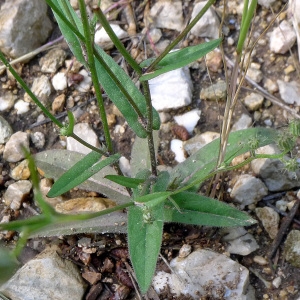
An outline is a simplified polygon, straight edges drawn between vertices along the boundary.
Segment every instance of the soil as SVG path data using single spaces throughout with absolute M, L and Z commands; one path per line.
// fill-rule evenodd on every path
M 92 291 L 85 299 L 137 299 L 130 279 L 124 269 L 129 267 L 128 260 L 126 235 L 102 234 L 82 235 L 65 236 L 60 242 L 63 257 L 71 260 L 78 265 L 83 272 L 88 268 L 93 270 L 100 268 L 102 274 L 101 285 L 103 291 L 98 298 L 93 298 L 99 287 L 91 284 L 88 291 Z M 283 239 L 274 258 L 276 267 L 273 272 L 253 262 L 253 257 L 257 255 L 266 256 L 270 248 L 272 241 L 260 223 L 248 229 L 254 236 L 260 248 L 256 251 L 247 256 L 230 255 L 232 259 L 253 270 L 250 274 L 250 282 L 255 289 L 257 299 L 297 299 L 300 295 L 300 288 L 299 283 L 300 269 L 293 267 L 283 259 L 282 251 Z M 206 248 L 223 253 L 225 248 L 217 229 L 169 224 L 165 226 L 161 253 L 168 262 L 176 256 L 182 245 L 186 243 L 191 245 L 193 249 Z M 192 104 L 181 109 L 169 111 L 171 116 L 178 115 L 195 108 L 199 108 L 202 112 L 200 120 L 195 129 L 194 134 L 207 131 L 219 131 L 224 107 L 224 102 L 199 101 L 199 95 L 201 88 L 210 86 L 210 79 L 207 72 L 204 59 L 198 69 L 192 69 L 191 74 L 194 86 Z M 31 145 L 31 153 L 51 149 L 62 149 L 58 129 L 50 122 L 39 125 L 33 125 L 39 113 L 32 104 L 30 112 L 18 116 L 14 110 L 4 116 L 12 127 L 13 131 L 42 132 L 47 136 L 45 147 L 40 150 Z M 283 55 L 271 55 L 267 45 L 258 44 L 253 61 L 259 63 L 264 76 L 275 81 L 284 78 L 283 69 L 289 64 L 293 64 L 297 55 L 296 45 L 292 48 L 290 53 Z M 67 97 L 76 94 L 80 96 L 80 101 L 75 105 L 81 105 L 84 112 L 78 121 L 90 123 L 98 136 L 103 136 L 101 124 L 98 113 L 94 107 L 97 101 L 91 100 L 94 96 L 93 91 L 80 94 L 76 92 L 73 86 L 64 91 Z M 131 148 L 134 140 L 134 135 L 128 126 L 122 135 L 114 133 L 113 126 L 111 130 L 115 150 L 130 159 Z M 261 112 L 272 117 L 273 127 L 278 128 L 286 126 L 290 115 L 266 99 Z M 160 135 L 159 162 L 168 166 L 176 165 L 173 152 L 169 150 L 169 142 L 175 135 L 171 131 Z M 43 52 L 28 63 L 20 65 L 22 77 L 30 87 L 34 79 L 42 74 L 38 63 L 40 59 L 47 52 Z M 254 24 L 255 31 L 261 32 L 272 16 L 272 11 L 259 6 Z M 225 26 L 229 27 L 231 37 L 236 41 L 238 37 L 238 25 L 241 21 L 239 16 L 230 13 L 225 20 Z M 85 238 L 91 238 L 91 247 L 95 248 L 96 252 L 91 254 L 85 253 L 78 245 L 78 240 Z M 254 112 L 249 112 L 240 100 L 235 112 L 233 122 L 237 120 L 243 112 L 253 117 Z M 226 201 L 230 197 L 226 193 L 228 182 L 236 176 L 240 172 L 227 174 L 223 184 L 223 197 Z M 276 277 L 281 276 L 282 282 L 279 288 L 266 286 L 259 276 L 270 282 Z M 7 175 L 0 185 L 0 194 L 4 194 L 6 187 L 14 181 Z M 2 165 L 2 174 L 8 174 L 15 165 L 6 163 L 0 158 Z M 30 240 L 22 255 L 23 261 L 30 259 L 30 247 L 34 241 Z M 136 16 L 138 27 L 138 33 L 143 30 L 142 17 L 143 11 L 137 11 Z M 195 1 L 186 1 L 190 4 L 185 5 L 184 15 L 187 20 Z M 158 299 L 188 299 L 188 297 L 176 297 L 168 291 Z M 234 48 L 225 43 L 225 54 L 234 60 Z M 40 251 L 49 242 L 57 243 L 57 239 L 39 239 Z M 177 32 L 168 30 L 163 30 L 164 38 L 173 39 Z M 225 79 L 224 73 L 210 73 L 211 80 L 215 82 L 218 78 Z M 250 90 L 255 88 L 246 82 L 241 94 L 240 99 Z M 164 261 L 159 259 L 157 270 L 168 270 Z M 274 13 L 278 12 L 285 1 L 277 1 L 274 7 Z M 4 204 L 0 203 L 0 218 L 8 212 Z M 108 113 L 113 111 L 112 102 L 106 99 L 105 103 Z M 299 80 L 298 72 L 293 72 L 288 75 L 293 80 Z M 187 40 L 189 45 L 198 44 L 202 39 Z M 256 126 L 265 126 L 263 118 L 252 124 Z M 124 125 L 124 119 L 118 115 L 116 124 Z M 68 58 L 73 57 L 64 42 L 61 46 L 68 51 Z M 17 86 L 18 96 L 22 98 L 24 91 Z M 28 209 L 22 207 L 22 214 L 29 215 Z M 133 8 L 137 8 L 139 1 L 132 1 Z M 35 209 L 32 199 L 25 201 Z M 208 294 L 199 299 L 214 299 Z M 11 242 L 14 235 L 9 235 L 6 240 Z M 0 78 L 3 83 L 7 78 L 5 74 Z M 50 96 L 52 101 L 58 94 L 54 93 Z M 116 50 L 112 49 L 111 53 L 116 57 Z M 293 222 L 292 228 L 298 228 L 297 224 Z M 82 191 L 81 195 L 88 195 L 88 192 Z M 220 7 L 220 1 L 217 1 L 216 7 Z M 124 45 L 130 47 L 130 40 Z M 58 34 L 57 29 L 51 39 Z M 119 293 L 126 296 L 118 298 Z M 125 20 L 120 18 L 121 25 Z M 16 87 L 12 81 L 12 89 Z M 76 191 L 76 197 L 81 192 Z M 273 96 L 280 96 L 276 92 Z M 99 244 L 106 245 L 100 248 Z

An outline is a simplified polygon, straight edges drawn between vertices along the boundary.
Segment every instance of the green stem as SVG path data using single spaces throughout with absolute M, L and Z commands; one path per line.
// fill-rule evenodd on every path
M 111 154 L 113 151 L 113 147 L 106 115 L 103 99 L 101 91 L 95 64 L 93 42 L 91 35 L 90 30 L 86 8 L 84 0 L 79 0 L 79 5 L 84 32 L 85 38 L 85 45 L 87 53 L 88 63 L 91 74 L 92 79 L 99 108 L 101 120 L 102 120 L 104 134 L 108 150 Z
M 207 11 L 210 7 L 210 6 L 214 4 L 216 0 L 209 0 L 206 4 L 202 9 L 192 21 L 178 36 L 171 44 L 167 46 L 163 52 L 154 60 L 144 73 L 148 73 L 152 72 L 155 68 L 155 67 L 171 50 L 185 37 L 196 24 L 200 19 Z

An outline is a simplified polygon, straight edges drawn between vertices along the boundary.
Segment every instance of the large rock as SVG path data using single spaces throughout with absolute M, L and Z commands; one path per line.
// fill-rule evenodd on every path
M 13 58 L 19 57 L 41 46 L 41 44 L 45 42 L 52 30 L 52 24 L 47 15 L 47 6 L 45 0 L 8 0 L 1 6 L 0 17 L 0 33 L 1 31 L 0 40 L 0 48 L 3 53 Z

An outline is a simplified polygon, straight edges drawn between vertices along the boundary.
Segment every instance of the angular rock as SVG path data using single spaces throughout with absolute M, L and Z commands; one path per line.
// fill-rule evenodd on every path
M 61 258 L 57 252 L 59 250 L 57 246 L 52 246 L 54 247 L 48 248 L 27 263 L 4 285 L 0 289 L 5 296 L 15 300 L 22 300 L 26 299 L 31 300 L 35 299 L 44 300 L 54 299 L 59 300 L 71 299 L 76 300 L 83 299 L 86 285 L 81 277 L 79 270 L 71 261 Z
M 241 208 L 243 208 L 248 205 L 257 203 L 259 201 L 265 196 L 268 194 L 268 190 L 264 183 L 259 179 L 253 176 L 246 174 L 242 175 L 240 175 L 238 179 L 234 185 L 230 194 L 231 198 L 236 202 L 240 204 Z
M 258 3 L 263 6 L 267 8 L 268 8 L 277 0 L 258 0 Z
M 26 54 L 39 47 L 45 42 L 52 30 L 52 24 L 47 14 L 47 6 L 45 0 L 33 0 L 29 1 L 25 0 L 8 0 L 1 6 L 0 15 L 0 30 L 1 34 L 0 39 L 0 49 L 7 55 L 13 58 L 19 57 Z
M 254 81 L 257 83 L 261 82 L 262 78 L 263 80 L 263 75 L 262 71 L 261 71 L 258 69 L 252 68 L 250 67 L 247 71 L 247 76 L 248 76 Z
M 92 84 L 92 80 L 88 73 L 85 69 L 84 69 L 79 72 L 83 77 L 83 79 L 76 87 L 76 89 L 77 91 L 85 93 L 88 92 Z
M 28 134 L 24 132 L 19 131 L 11 135 L 11 136 L 9 140 L 6 144 L 4 148 L 3 157 L 7 162 L 17 162 L 24 158 L 25 158 L 24 152 L 22 148 L 23 147 L 25 147 L 25 149 L 29 150 L 29 139 Z
M 252 170 L 261 177 L 269 191 L 275 192 L 276 191 L 284 191 L 292 189 L 296 187 L 300 187 L 300 172 L 298 169 L 295 174 L 295 172 L 287 171 L 284 165 L 281 160 L 277 159 L 268 159 L 263 158 L 257 159 L 251 162 L 251 166 Z M 270 154 L 281 153 L 275 145 L 268 145 L 258 149 L 255 153 L 262 154 Z M 286 157 L 284 158 L 288 160 L 290 158 Z
M 100 146 L 100 144 L 97 136 L 91 127 L 88 123 L 79 123 L 74 126 L 74 133 L 80 137 L 82 139 L 93 146 L 98 147 Z M 75 139 L 71 137 L 67 137 L 67 149 L 71 151 L 75 151 L 80 153 L 87 154 L 92 151 L 92 150 L 83 145 L 75 140 Z
M 227 93 L 227 86 L 225 81 L 221 80 L 220 80 L 215 84 L 214 84 L 207 88 L 202 88 L 200 94 L 200 99 L 209 100 L 225 100 Z
M 254 111 L 260 109 L 262 106 L 264 98 L 262 95 L 255 93 L 251 93 L 251 94 L 245 97 L 244 102 L 246 106 L 250 111 Z
M 287 261 L 295 267 L 300 268 L 300 231 L 298 230 L 291 230 L 286 239 L 284 247 L 284 254 L 286 261 Z
M 161 28 L 173 29 L 174 30 L 180 31 L 183 29 L 184 23 L 183 14 L 182 1 L 178 0 L 170 1 L 166 0 L 162 0 L 157 2 L 152 6 L 150 13 L 150 16 L 153 18 L 154 22 L 154 27 Z
M 193 35 L 201 37 L 206 37 L 216 39 L 219 37 L 219 30 L 220 22 L 213 8 L 211 6 L 208 10 L 192 29 L 191 32 Z M 192 21 L 201 10 L 205 5 L 206 5 L 207 1 L 203 1 L 195 4 L 192 14 L 191 19 Z
M 30 135 L 30 137 L 32 142 L 37 149 L 42 149 L 44 147 L 45 143 L 45 135 L 41 132 L 35 132 Z
M 185 127 L 190 134 L 192 133 L 200 118 L 201 111 L 197 109 L 194 109 L 182 115 L 178 116 L 174 116 L 174 119 L 177 124 Z
M 14 179 L 15 180 L 25 180 L 29 178 L 30 176 L 30 171 L 28 165 L 28 160 L 24 160 L 16 166 L 10 173 L 10 177 Z
M 223 64 L 222 55 L 219 51 L 214 50 L 210 52 L 206 55 L 206 65 L 209 70 L 213 72 L 217 72 L 222 68 Z
M 185 157 L 185 153 L 183 147 L 183 143 L 182 141 L 177 139 L 172 139 L 174 140 L 171 140 L 170 150 L 175 153 L 175 159 L 178 163 L 182 162 L 186 159 Z
M 246 114 L 242 114 L 240 118 L 234 123 L 231 130 L 232 132 L 240 130 L 249 128 L 252 124 L 253 122 L 251 117 Z
M 4 194 L 4 200 L 5 204 L 11 208 L 11 209 L 16 210 L 20 209 L 22 202 L 26 199 L 29 194 L 32 187 L 32 185 L 30 181 L 26 180 L 20 180 L 8 186 L 7 190 Z
M 59 48 L 54 48 L 49 51 L 40 59 L 39 64 L 41 68 L 41 71 L 45 73 L 54 73 L 63 65 L 67 55 L 65 51 Z
M 185 67 L 165 73 L 153 79 L 149 80 L 150 91 L 152 100 L 153 107 L 158 111 L 162 111 L 170 109 L 176 109 L 190 104 L 192 99 L 192 83 L 189 70 L 187 67 Z
M 270 237 L 272 239 L 276 238 L 278 231 L 279 219 L 279 215 L 275 210 L 270 207 L 265 207 L 261 208 L 256 208 L 255 211 L 258 218 L 259 218 L 262 223 L 265 230 L 266 230 Z
M 294 104 L 294 103 L 299 106 L 300 106 L 300 97 L 299 99 L 300 91 L 300 85 L 297 81 L 285 82 L 281 80 L 277 80 L 278 85 L 281 98 L 288 104 Z
M 29 103 L 24 101 L 25 100 L 18 100 L 14 105 L 14 107 L 17 111 L 17 115 L 23 114 L 29 111 L 30 109 L 30 105 Z
M 52 104 L 52 110 L 54 113 L 61 112 L 62 112 L 64 107 L 65 101 L 65 94 L 60 94 L 62 95 L 57 96 L 54 100 Z
M 278 27 L 274 29 L 270 36 L 270 50 L 276 53 L 284 54 L 292 47 L 296 40 L 296 35 L 291 25 L 285 20 L 283 20 Z
M 220 299 L 220 295 L 222 295 L 222 299 L 234 300 L 243 299 L 250 299 L 248 291 L 249 285 L 249 271 L 244 267 L 226 256 L 209 250 L 200 249 L 195 251 L 185 258 L 175 258 L 170 263 L 171 269 L 175 272 L 171 274 L 161 271 L 157 273 L 153 280 L 153 286 L 157 293 L 159 293 L 165 288 L 170 288 L 170 291 L 178 296 L 182 294 L 187 295 L 189 294 L 193 299 L 211 297 L 215 299 Z
M 57 91 L 61 91 L 67 88 L 67 77 L 65 73 L 63 72 L 57 72 L 53 77 L 51 81 L 52 83 L 53 88 Z
M 6 91 L 8 92 L 3 92 L 0 96 L 0 112 L 3 112 L 8 111 L 12 108 L 14 104 L 16 99 L 17 99 L 17 96 L 12 93 L 11 91 Z
M 0 115 L 0 144 L 3 144 L 8 141 L 11 136 L 13 133 L 13 131 L 11 127 L 7 121 Z

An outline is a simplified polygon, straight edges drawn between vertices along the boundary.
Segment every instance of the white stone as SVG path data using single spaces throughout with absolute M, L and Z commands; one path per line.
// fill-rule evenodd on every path
M 292 47 L 296 40 L 296 35 L 291 25 L 285 20 L 283 20 L 278 27 L 274 29 L 272 33 L 270 35 L 270 50 L 273 52 L 277 53 L 284 54 Z
M 53 87 L 56 91 L 60 91 L 66 89 L 67 87 L 67 77 L 65 73 L 63 72 L 57 72 L 53 77 L 51 82 L 52 82 Z
M 249 68 L 247 71 L 247 76 L 251 78 L 251 79 L 257 83 L 261 82 L 261 81 L 263 78 L 263 73 L 258 69 L 253 68 Z
M 29 103 L 22 100 L 18 100 L 15 104 L 14 107 L 17 111 L 17 115 L 23 114 L 29 111 L 30 107 Z
M 169 0 L 161 0 L 156 2 L 155 2 L 150 11 L 150 16 L 153 18 L 154 22 L 154 26 L 158 28 L 165 28 L 180 31 L 183 29 L 184 25 L 183 13 L 182 2 L 179 0 L 167 1 Z
M 47 248 L 33 259 L 28 262 L 21 268 L 17 272 L 5 285 L 0 288 L 1 291 L 5 296 L 15 300 L 33 299 L 46 300 L 52 299 L 61 300 L 69 299 L 78 300 L 83 299 L 86 285 L 81 276 L 78 267 L 76 266 L 70 261 L 60 257 L 58 253 L 59 249 L 56 245 L 51 248 Z
M 283 101 L 288 104 L 294 104 L 294 103 L 299 106 L 300 106 L 300 96 L 299 98 L 300 92 L 300 84 L 296 81 L 286 82 L 281 80 L 277 80 L 278 85 L 279 89 L 280 95 Z
M 7 121 L 0 115 L 0 144 L 3 144 L 8 141 L 11 136 L 13 133 L 13 131 L 11 127 Z
M 149 35 L 148 33 L 147 37 L 150 43 L 156 44 L 160 39 L 162 37 L 162 33 L 160 29 L 156 28 L 151 28 L 149 31 Z
M 30 135 L 32 143 L 34 144 L 37 149 L 42 149 L 44 147 L 45 143 L 45 137 L 44 133 L 40 132 L 35 132 Z
M 79 123 L 74 126 L 74 134 L 78 135 L 81 139 L 95 147 L 99 148 L 100 145 L 97 136 L 91 127 L 88 123 Z M 67 137 L 67 149 L 71 151 L 79 152 L 80 153 L 87 154 L 92 151 L 92 150 L 83 145 L 71 137 Z
M 23 146 L 25 149 L 29 150 L 29 138 L 28 134 L 24 132 L 18 131 L 12 135 L 6 144 L 4 148 L 3 157 L 7 162 L 17 162 L 25 158 L 25 154 L 23 150 Z
M 150 90 L 152 101 L 153 106 L 156 110 L 161 111 L 171 109 L 177 109 L 181 107 L 186 106 L 190 104 L 192 99 L 192 83 L 189 70 L 186 66 L 185 68 L 182 68 L 168 72 L 150 80 L 149 79 Z
M 268 190 L 264 183 L 258 178 L 255 177 L 247 174 L 243 174 L 245 175 L 240 175 L 238 179 L 234 185 L 230 194 L 231 198 L 236 202 L 240 203 L 241 208 L 243 208 L 248 205 L 257 203 L 259 201 L 265 196 L 268 194 Z
M 128 159 L 126 157 L 122 156 L 119 160 L 119 165 L 122 172 L 125 176 L 131 177 L 131 168 L 130 163 Z
M 277 0 L 258 0 L 258 3 L 263 6 L 267 8 L 268 8 Z
M 113 48 L 115 46 L 114 45 L 110 38 L 103 27 L 101 27 L 101 29 L 95 32 L 94 40 L 96 44 L 100 45 L 104 50 L 108 50 Z M 128 33 L 122 29 L 119 25 L 114 24 L 110 24 L 110 25 L 112 29 L 119 39 L 122 39 L 128 37 Z
M 186 159 L 183 147 L 183 143 L 182 141 L 177 139 L 172 139 L 171 142 L 170 148 L 173 153 L 174 151 L 175 156 L 175 160 L 180 163 L 184 161 Z
M 174 119 L 177 124 L 180 125 L 184 126 L 190 134 L 192 133 L 200 118 L 201 111 L 197 109 L 194 109 L 182 115 L 176 116 L 174 116 Z
M 11 92 L 9 91 L 5 92 L 2 92 L 4 93 L 0 95 L 0 112 L 3 112 L 8 111 L 13 107 L 14 103 L 17 98 L 18 97 Z
M 170 288 L 170 292 L 175 294 L 178 296 L 181 294 L 188 295 L 195 299 L 206 295 L 207 291 L 211 292 L 210 297 L 215 299 L 219 299 L 218 291 L 221 290 L 225 294 L 221 299 L 231 300 L 248 299 L 249 278 L 249 272 L 246 268 L 222 254 L 216 253 L 210 250 L 198 249 L 185 258 L 175 258 L 170 263 L 171 270 L 173 271 L 171 274 L 161 271 L 153 278 L 153 286 L 157 293 L 161 293 L 164 288 Z M 232 286 L 231 282 L 235 282 L 234 287 Z
M 242 114 L 240 118 L 233 124 L 231 132 L 232 130 L 232 132 L 236 131 L 249 128 L 252 124 L 253 122 L 251 117 L 246 114 Z
M 82 92 L 88 92 L 92 84 L 92 80 L 88 73 L 85 69 L 82 70 L 78 73 L 82 75 L 83 75 L 84 79 L 75 87 L 77 91 Z
M 191 32 L 193 35 L 201 37 L 206 37 L 216 39 L 219 37 L 219 30 L 220 22 L 214 10 L 210 7 L 208 10 L 197 23 L 192 29 Z M 206 5 L 207 1 L 201 1 L 203 2 L 196 3 L 193 10 L 191 18 L 192 21 L 201 10 L 205 5 Z
M 267 232 L 269 235 L 271 239 L 275 239 L 277 235 L 278 231 L 279 219 L 279 215 L 275 210 L 270 207 L 263 207 L 261 208 L 259 207 L 255 209 L 255 212 L 257 216 L 260 220 L 264 228 Z
M 55 73 L 63 64 L 67 55 L 65 51 L 59 48 L 55 48 L 53 49 L 52 49 L 48 52 L 40 59 L 39 64 L 41 68 L 41 71 L 45 73 Z
M 288 201 L 286 201 L 282 199 L 277 201 L 276 202 L 276 208 L 284 212 L 287 210 Z
M 296 35 L 297 36 L 298 56 L 299 62 L 300 60 L 300 1 L 298 0 L 290 0 L 289 3 L 289 7 L 288 9 L 289 13 L 289 17 L 291 18 Z

